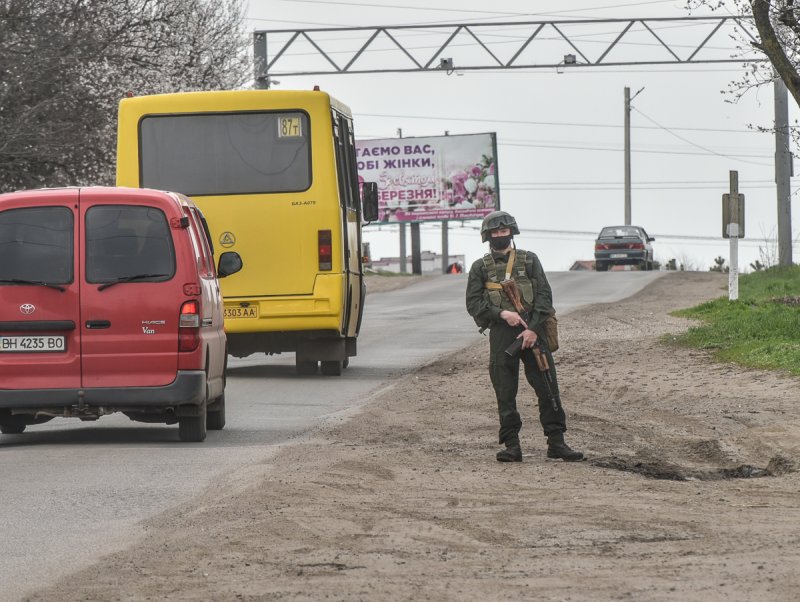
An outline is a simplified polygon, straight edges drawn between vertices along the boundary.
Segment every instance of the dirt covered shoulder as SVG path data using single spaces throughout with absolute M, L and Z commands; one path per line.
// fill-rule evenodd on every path
M 284 447 L 262 464 L 228 476 L 200 499 L 151 520 L 140 543 L 31 597 L 36 600 L 602 600 L 795 600 L 800 586 L 800 505 L 797 461 L 800 456 L 800 409 L 797 379 L 710 362 L 706 354 L 663 345 L 658 338 L 685 329 L 689 323 L 667 313 L 724 294 L 725 275 L 680 272 L 662 277 L 631 300 L 579 310 L 560 319 L 562 346 L 556 357 L 569 424 L 568 442 L 588 454 L 588 461 L 569 464 L 544 459 L 545 446 L 528 387 L 521 392 L 523 463 L 501 464 L 495 461 L 497 425 L 495 404 L 486 371 L 487 341 L 476 334 L 475 345 L 428 366 L 367 400 L 359 411 L 336 417 L 301 441 Z

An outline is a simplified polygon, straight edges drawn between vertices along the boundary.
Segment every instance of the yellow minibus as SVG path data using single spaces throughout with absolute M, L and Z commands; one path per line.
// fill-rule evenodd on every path
M 362 266 L 362 223 L 377 219 L 377 189 L 375 183 L 363 183 L 363 208 L 357 171 L 352 116 L 348 107 L 316 88 L 312 91 L 248 90 L 180 93 L 125 98 L 120 102 L 118 124 L 117 185 L 177 191 L 191 197 L 206 217 L 215 254 L 235 250 L 243 259 L 244 269 L 221 282 L 229 354 L 242 358 L 255 353 L 295 352 L 298 373 L 339 375 L 356 352 L 365 294 Z

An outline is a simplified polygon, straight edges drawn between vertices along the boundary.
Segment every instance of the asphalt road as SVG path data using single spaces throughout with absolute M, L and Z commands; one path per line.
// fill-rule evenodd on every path
M 450 275 L 419 282 L 407 288 L 368 296 L 357 355 L 341 377 L 302 377 L 295 375 L 293 354 L 231 359 L 226 393 L 228 422 L 224 431 L 210 432 L 204 444 L 179 443 L 177 427 L 134 423 L 119 414 L 91 423 L 56 418 L 47 424 L 29 427 L 23 435 L 0 435 L 0 504 L 3 526 L 0 559 L 0 600 L 15 600 L 93 562 L 96 558 L 127 546 L 143 535 L 142 521 L 191 499 L 211 484 L 232 473 L 246 477 L 266 461 L 278 445 L 290 441 L 332 414 L 365 402 L 391 380 L 449 352 L 464 347 L 479 336 L 471 318 L 465 313 L 463 294 L 467 275 Z M 566 272 L 549 274 L 559 316 L 585 304 L 616 301 L 632 294 L 662 274 L 655 272 Z

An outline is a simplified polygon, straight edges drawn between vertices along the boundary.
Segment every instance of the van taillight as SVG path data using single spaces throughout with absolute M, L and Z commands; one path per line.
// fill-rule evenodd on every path
M 200 339 L 200 303 L 196 300 L 191 300 L 183 303 L 181 307 L 179 319 L 179 330 L 178 334 L 179 342 L 179 351 L 194 351 L 198 347 Z
M 331 230 L 318 230 L 318 244 L 319 266 L 319 271 L 328 271 L 332 270 L 332 239 Z

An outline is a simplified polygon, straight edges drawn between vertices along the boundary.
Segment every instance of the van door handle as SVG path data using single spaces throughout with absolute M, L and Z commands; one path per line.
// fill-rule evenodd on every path
M 110 320 L 88 320 L 86 323 L 86 329 L 103 329 L 110 328 L 111 324 Z

